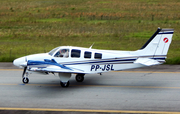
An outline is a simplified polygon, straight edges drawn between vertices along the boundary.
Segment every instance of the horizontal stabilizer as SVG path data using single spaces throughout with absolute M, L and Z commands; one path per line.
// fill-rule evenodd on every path
M 161 64 L 161 63 L 156 60 L 147 58 L 139 58 L 133 63 L 137 63 L 147 66 L 149 66 Z

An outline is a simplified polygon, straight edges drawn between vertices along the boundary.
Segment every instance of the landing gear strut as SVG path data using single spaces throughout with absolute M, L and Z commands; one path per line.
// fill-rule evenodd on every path
M 86 74 L 77 74 L 76 77 L 75 77 L 77 82 L 83 82 L 84 80 L 84 75 Z

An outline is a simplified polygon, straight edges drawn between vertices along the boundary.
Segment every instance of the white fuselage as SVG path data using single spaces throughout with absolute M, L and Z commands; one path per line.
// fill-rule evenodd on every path
M 14 61 L 14 65 L 19 66 L 24 66 L 22 65 L 23 63 L 25 64 L 27 60 L 43 61 L 46 59 L 50 59 L 49 60 L 53 59 L 58 63 L 67 67 L 78 69 L 82 70 L 85 74 L 88 73 L 100 73 L 104 72 L 122 70 L 134 68 L 142 67 L 145 65 L 138 64 L 134 64 L 134 61 L 140 56 L 134 55 L 133 56 L 133 51 L 117 51 L 105 50 L 101 50 L 85 48 L 76 47 L 68 46 L 61 46 L 63 47 L 58 47 L 48 53 L 34 54 L 19 58 Z M 62 56 L 57 56 L 57 54 L 60 50 L 64 50 L 64 49 L 68 50 L 68 53 L 66 57 Z

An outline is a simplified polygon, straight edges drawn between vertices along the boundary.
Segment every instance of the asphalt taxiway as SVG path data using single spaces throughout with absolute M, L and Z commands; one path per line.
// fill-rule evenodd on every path
M 173 66 L 172 65 L 172 69 L 163 66 L 158 68 L 151 67 L 143 69 L 137 69 L 129 71 L 113 72 L 103 73 L 102 75 L 94 74 L 89 74 L 85 76 L 84 82 L 76 82 L 73 75 L 70 80 L 70 86 L 67 88 L 62 88 L 59 84 L 59 77 L 52 75 L 47 75 L 31 74 L 29 77 L 30 81 L 29 84 L 24 85 L 21 81 L 22 70 L 18 69 L 11 69 L 11 65 L 7 65 L 8 68 L 4 67 L 0 70 L 0 112 L 12 111 L 29 111 L 64 112 L 85 113 L 83 112 L 94 113 L 156 113 L 180 113 L 180 74 L 179 65 Z

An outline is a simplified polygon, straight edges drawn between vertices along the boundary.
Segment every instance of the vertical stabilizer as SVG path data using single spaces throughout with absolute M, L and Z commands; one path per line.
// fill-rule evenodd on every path
M 174 29 L 162 29 L 158 28 L 157 30 L 152 36 L 143 46 L 140 50 L 136 51 L 136 53 L 137 51 L 139 55 L 150 56 L 154 57 L 157 56 L 166 56 L 168 52 L 170 44 L 171 44 L 172 38 L 174 31 Z

